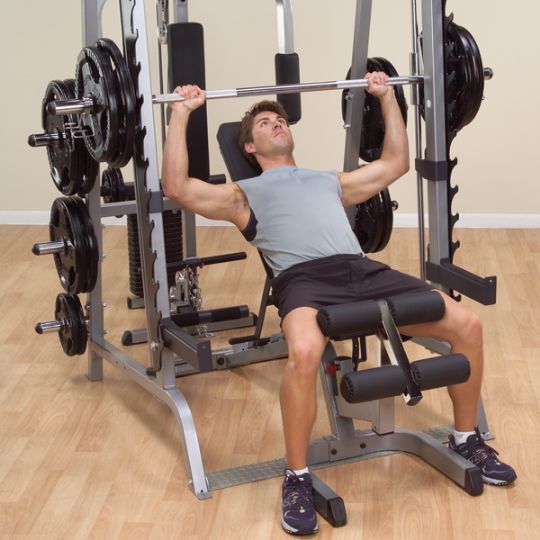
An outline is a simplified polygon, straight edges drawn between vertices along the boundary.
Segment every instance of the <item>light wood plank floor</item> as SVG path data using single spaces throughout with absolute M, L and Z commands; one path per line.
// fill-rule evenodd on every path
M 210 500 L 199 502 L 187 488 L 178 430 L 170 411 L 106 361 L 104 381 L 93 383 L 86 379 L 86 357 L 70 358 L 64 356 L 55 335 L 38 336 L 33 330 L 35 322 L 51 319 L 55 296 L 61 289 L 50 257 L 33 257 L 30 252 L 31 244 L 48 239 L 46 226 L 0 226 L 0 336 L 0 539 L 270 539 L 286 537 L 279 525 L 281 479 L 274 479 L 215 492 Z M 485 324 L 487 366 L 483 394 L 491 429 L 502 458 L 516 466 L 520 480 L 510 488 L 486 487 L 483 496 L 473 498 L 414 456 L 394 455 L 318 471 L 321 477 L 345 499 L 349 521 L 346 527 L 334 530 L 322 520 L 319 539 L 462 539 L 519 540 L 540 538 L 540 526 L 540 230 L 462 230 L 457 232 L 462 244 L 455 262 L 480 275 L 498 275 L 498 305 L 486 308 L 464 299 L 481 316 Z M 210 471 L 281 457 L 285 451 L 281 437 L 278 389 L 283 360 L 178 380 L 178 386 L 190 402 L 199 433 L 206 470 Z M 205 308 L 244 303 L 257 310 L 264 276 L 258 257 L 232 228 L 212 227 L 198 230 L 199 255 L 248 250 L 249 260 L 204 268 L 201 277 Z M 105 231 L 104 293 L 108 338 L 117 344 L 124 329 L 142 327 L 144 314 L 126 309 L 128 275 L 125 227 L 109 227 Z M 420 429 L 451 423 L 449 400 L 444 390 L 428 392 L 419 407 L 409 408 L 397 401 L 397 425 Z M 417 274 L 417 242 L 414 230 L 396 230 L 386 251 L 377 257 L 404 271 Z M 314 438 L 329 433 L 322 400 Z M 264 333 L 279 331 L 275 310 L 271 307 Z M 146 364 L 146 348 L 142 345 L 130 348 L 129 353 Z M 413 359 L 427 354 L 415 345 L 407 345 Z

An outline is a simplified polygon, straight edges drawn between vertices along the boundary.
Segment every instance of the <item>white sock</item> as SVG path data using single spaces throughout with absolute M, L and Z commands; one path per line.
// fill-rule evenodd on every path
M 303 475 L 304 474 L 309 473 L 308 467 L 306 467 L 300 470 L 293 470 L 293 471 L 296 475 L 297 476 Z
M 465 443 L 468 437 L 475 434 L 475 431 L 464 432 L 454 431 L 453 436 L 455 440 L 456 445 L 462 444 Z

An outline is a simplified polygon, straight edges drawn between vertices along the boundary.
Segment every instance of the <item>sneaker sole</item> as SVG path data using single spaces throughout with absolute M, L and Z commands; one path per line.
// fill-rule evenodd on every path
M 511 484 L 515 481 L 517 477 L 515 477 L 508 481 L 504 480 L 499 480 L 487 477 L 483 475 L 482 476 L 483 482 L 490 485 L 502 486 Z
M 316 526 L 313 530 L 309 531 L 301 531 L 294 528 L 285 522 L 283 518 L 282 517 L 281 523 L 282 527 L 286 533 L 293 535 L 308 535 L 315 534 L 319 531 L 318 524 Z

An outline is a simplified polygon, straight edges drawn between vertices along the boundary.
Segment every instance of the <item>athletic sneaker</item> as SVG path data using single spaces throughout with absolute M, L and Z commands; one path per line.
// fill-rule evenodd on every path
M 298 535 L 304 535 L 316 533 L 318 530 L 317 517 L 314 508 L 313 501 L 312 482 L 310 474 L 306 473 L 298 476 L 290 469 L 285 469 L 285 477 L 282 488 L 282 527 L 288 533 Z
M 516 480 L 517 476 L 513 468 L 507 464 L 503 463 L 497 458 L 498 452 L 485 443 L 477 427 L 474 434 L 469 436 L 463 444 L 456 445 L 452 434 L 449 438 L 449 448 L 453 450 L 475 465 L 481 470 L 484 483 L 495 485 L 506 485 L 510 484 Z

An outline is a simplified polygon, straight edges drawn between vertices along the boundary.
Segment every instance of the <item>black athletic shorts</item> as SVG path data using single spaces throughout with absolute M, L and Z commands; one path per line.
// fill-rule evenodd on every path
M 335 255 L 297 264 L 285 270 L 271 281 L 272 288 L 279 315 L 283 319 L 292 310 L 299 307 L 311 307 L 319 309 L 329 305 L 372 299 L 377 300 L 403 293 L 428 291 L 434 289 L 429 284 L 417 278 L 397 271 L 382 263 L 370 259 L 363 255 Z

